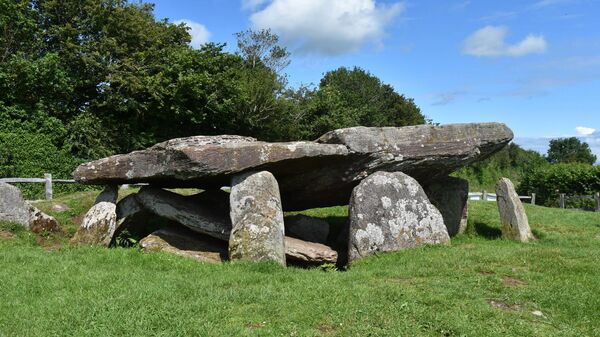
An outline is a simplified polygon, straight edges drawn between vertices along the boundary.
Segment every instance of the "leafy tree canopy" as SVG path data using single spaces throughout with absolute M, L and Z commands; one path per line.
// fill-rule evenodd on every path
M 547 157 L 548 161 L 553 164 L 560 163 L 572 163 L 577 162 L 582 163 L 593 164 L 596 162 L 597 158 L 592 152 L 588 144 L 579 140 L 578 138 L 574 137 L 569 138 L 555 139 L 550 141 Z

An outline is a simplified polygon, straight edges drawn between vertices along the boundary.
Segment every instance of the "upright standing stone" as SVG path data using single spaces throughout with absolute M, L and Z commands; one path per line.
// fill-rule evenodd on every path
M 467 226 L 468 206 L 467 199 L 468 201 L 469 184 L 467 180 L 448 176 L 437 180 L 423 187 L 431 203 L 439 210 L 443 217 L 449 235 L 452 236 L 464 233 Z
M 393 251 L 420 246 L 426 244 L 437 244 L 448 243 L 450 239 L 441 214 L 429 201 L 424 191 L 415 179 L 401 172 L 376 172 L 365 179 L 354 189 L 350 200 L 349 219 L 349 263 L 357 259 L 380 252 Z
M 118 197 L 119 186 L 117 185 L 107 185 L 103 190 L 97 197 L 95 201 L 95 204 L 102 202 L 109 202 L 115 204 L 116 204 Z
M 534 238 L 529 226 L 528 219 L 523 206 L 515 190 L 513 183 L 508 178 L 501 178 L 496 185 L 497 203 L 501 219 L 502 231 L 503 237 L 525 243 Z
M 30 206 L 23 198 L 21 192 L 17 187 L 4 183 L 0 183 L 0 221 L 10 222 L 19 224 L 28 229 L 29 229 L 30 214 L 29 210 Z
M 116 205 L 109 202 L 101 202 L 94 205 L 86 214 L 78 230 L 72 239 L 71 242 L 78 244 L 84 244 L 108 246 L 111 242 L 116 229 Z
M 268 261 L 273 261 L 282 265 L 286 266 L 285 253 L 285 244 L 283 215 L 278 184 L 273 175 L 265 171 L 256 173 L 252 172 L 233 177 L 230 197 L 232 229 L 229 241 L 229 254 L 231 260 Z

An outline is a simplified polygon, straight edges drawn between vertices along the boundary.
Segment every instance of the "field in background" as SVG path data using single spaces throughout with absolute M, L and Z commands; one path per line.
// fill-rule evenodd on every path
M 280 268 L 269 264 L 228 263 L 223 265 L 207 265 L 165 254 L 147 254 L 135 249 L 72 248 L 65 243 L 94 199 L 96 193 L 83 192 L 40 203 L 39 207 L 58 218 L 68 234 L 37 236 L 3 223 L 0 230 L 0 336 L 86 335 L 313 336 L 600 336 L 600 214 L 525 205 L 533 230 L 539 240 L 529 244 L 520 244 L 501 239 L 496 204 L 491 202 L 470 202 L 469 227 L 467 234 L 453 238 L 451 247 L 429 247 L 386 254 L 364 259 L 343 273 L 319 269 Z M 343 222 L 347 211 L 344 206 L 303 212 L 337 223 Z M 71 208 L 63 213 L 51 212 L 52 204 L 64 203 Z

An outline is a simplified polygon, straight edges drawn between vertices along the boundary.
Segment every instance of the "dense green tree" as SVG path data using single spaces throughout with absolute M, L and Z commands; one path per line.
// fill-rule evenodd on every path
M 578 138 L 574 137 L 567 138 L 555 139 L 550 141 L 547 157 L 548 161 L 553 164 L 560 163 L 572 163 L 577 162 L 582 163 L 593 164 L 596 162 L 597 158 L 591 151 L 588 144 L 579 140 Z

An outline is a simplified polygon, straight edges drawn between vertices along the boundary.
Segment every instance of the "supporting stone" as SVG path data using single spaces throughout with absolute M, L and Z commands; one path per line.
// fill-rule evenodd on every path
M 119 186 L 117 185 L 107 185 L 103 190 L 97 197 L 95 201 L 95 204 L 102 202 L 107 202 L 111 203 L 116 204 L 118 197 Z
M 467 180 L 448 176 L 437 180 L 423 187 L 431 203 L 439 210 L 443 217 L 449 235 L 453 236 L 464 233 L 467 227 L 468 203 L 469 184 Z
M 92 207 L 86 214 L 78 230 L 75 235 L 71 240 L 72 243 L 77 244 L 99 245 L 109 247 L 116 229 L 117 220 L 116 219 L 116 206 L 114 203 L 106 202 L 99 202 Z
M 283 214 L 277 181 L 271 173 L 263 171 L 256 173 L 252 172 L 239 175 L 233 177 L 230 197 L 232 229 L 229 241 L 229 254 L 231 260 L 264 261 L 271 261 L 286 266 L 285 258 L 284 227 Z
M 500 215 L 503 237 L 511 239 L 516 241 L 525 243 L 532 239 L 535 239 L 530 229 L 526 213 L 512 182 L 507 178 L 501 178 L 496 185 L 497 203 Z
M 402 172 L 376 172 L 365 179 L 354 189 L 350 200 L 349 219 L 349 245 L 348 258 L 350 263 L 360 258 L 382 252 L 395 251 L 420 246 L 426 244 L 442 244 L 449 243 L 450 239 L 441 214 L 430 202 L 422 188 L 416 180 Z

